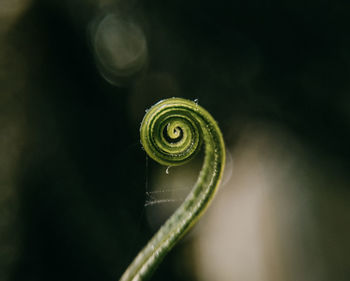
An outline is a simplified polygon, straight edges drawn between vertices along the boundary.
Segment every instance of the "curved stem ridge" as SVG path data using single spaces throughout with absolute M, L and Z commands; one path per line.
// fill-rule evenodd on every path
M 196 183 L 184 201 L 175 212 L 164 224 L 143 249 L 139 253 L 119 281 L 144 281 L 148 279 L 164 257 L 180 239 L 194 224 L 204 212 L 214 197 L 222 177 L 225 160 L 225 148 L 221 131 L 212 116 L 203 108 L 194 102 L 179 98 L 170 98 L 159 102 L 148 110 L 141 124 L 140 135 L 142 145 L 149 156 L 161 164 L 169 166 L 181 165 L 193 158 L 200 148 L 202 142 L 204 143 L 205 155 L 203 165 Z

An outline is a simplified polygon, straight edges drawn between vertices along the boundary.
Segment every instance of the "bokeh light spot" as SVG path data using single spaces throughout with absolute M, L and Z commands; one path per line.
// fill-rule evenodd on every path
M 101 74 L 106 80 L 115 85 L 122 85 L 129 81 L 138 73 L 143 69 L 147 61 L 147 47 L 145 35 L 139 26 L 135 23 L 133 21 L 122 18 L 114 14 L 107 14 L 94 25 L 93 32 L 93 45 L 97 64 Z

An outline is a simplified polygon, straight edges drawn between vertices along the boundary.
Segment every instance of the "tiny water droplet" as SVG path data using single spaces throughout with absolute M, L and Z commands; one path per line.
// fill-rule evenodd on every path
M 166 174 L 169 174 L 169 171 L 171 166 L 168 166 L 166 169 Z
M 146 109 L 145 112 L 146 113 L 150 110 L 148 109 Z
M 197 106 L 198 105 L 199 99 L 194 99 L 194 104 L 195 102 Z

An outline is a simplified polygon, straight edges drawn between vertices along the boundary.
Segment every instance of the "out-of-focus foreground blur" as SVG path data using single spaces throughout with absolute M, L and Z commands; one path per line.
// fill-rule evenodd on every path
M 223 132 L 228 154 L 225 175 L 217 197 L 201 221 L 163 261 L 152 280 L 241 281 L 350 281 L 350 32 L 350 5 L 345 1 L 222 1 L 52 0 L 0 0 L 0 281 L 76 280 L 117 280 L 136 254 L 184 198 L 196 179 L 201 165 L 201 157 L 182 167 L 165 169 L 146 157 L 138 138 L 139 126 L 146 108 L 162 98 L 177 96 L 196 100 L 214 116 Z

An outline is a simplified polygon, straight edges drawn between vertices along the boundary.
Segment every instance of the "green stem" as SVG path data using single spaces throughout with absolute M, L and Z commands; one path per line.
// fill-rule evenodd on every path
M 203 165 L 196 183 L 186 199 L 170 218 L 164 224 L 132 262 L 119 281 L 143 281 L 148 279 L 167 253 L 194 224 L 208 206 L 215 194 L 223 173 L 225 158 L 225 148 L 221 132 L 215 121 L 209 113 L 195 102 L 179 98 L 170 98 L 159 102 L 148 110 L 141 124 L 140 133 L 141 142 L 148 155 L 156 161 L 167 166 L 174 166 L 183 164 L 189 161 L 199 151 L 202 141 L 205 146 L 205 156 Z

